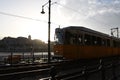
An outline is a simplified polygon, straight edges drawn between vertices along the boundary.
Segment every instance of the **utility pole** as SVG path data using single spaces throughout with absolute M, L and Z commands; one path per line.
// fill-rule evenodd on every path
M 50 32 L 51 20 L 51 0 L 50 0 L 42 6 L 42 12 L 40 13 L 44 14 L 45 13 L 44 10 L 44 6 L 48 4 L 49 4 L 48 11 L 48 63 L 52 62 L 51 61 L 51 57 L 50 44 Z
M 119 28 L 118 27 L 116 28 L 111 28 L 111 35 L 114 36 L 114 34 L 113 34 L 116 30 L 117 34 L 117 38 L 119 38 Z
M 48 63 L 52 62 L 51 61 L 51 59 L 49 58 L 51 58 L 50 45 L 50 31 L 51 19 L 51 0 L 49 0 L 49 11 L 48 15 L 49 13 L 48 18 Z

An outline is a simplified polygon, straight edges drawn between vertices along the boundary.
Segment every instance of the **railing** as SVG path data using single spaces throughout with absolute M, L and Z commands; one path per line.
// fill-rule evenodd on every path
M 9 53 L 11 52 L 8 53 L 0 52 L 0 66 L 9 66 L 21 64 L 31 64 L 42 63 L 46 63 L 48 58 L 47 52 L 37 52 L 33 53 L 29 52 L 22 52 L 24 53 L 20 52 L 22 53 L 18 52 L 19 53 L 15 52 L 13 52 Z M 52 54 L 53 56 L 53 53 Z

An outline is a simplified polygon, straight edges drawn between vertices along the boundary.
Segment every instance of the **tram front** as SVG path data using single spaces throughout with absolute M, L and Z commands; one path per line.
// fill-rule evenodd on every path
M 54 49 L 54 58 L 57 59 L 63 59 L 63 53 L 64 39 L 64 33 L 63 29 L 57 28 L 55 30 L 55 34 L 54 38 L 55 42 Z

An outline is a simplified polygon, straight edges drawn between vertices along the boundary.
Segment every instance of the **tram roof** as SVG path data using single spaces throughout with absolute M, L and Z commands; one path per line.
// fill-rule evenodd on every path
M 73 30 L 78 30 L 89 33 L 97 35 L 107 37 L 111 37 L 109 35 L 101 32 L 90 29 L 82 26 L 69 26 L 62 29 L 66 30 L 70 30 L 68 29 Z

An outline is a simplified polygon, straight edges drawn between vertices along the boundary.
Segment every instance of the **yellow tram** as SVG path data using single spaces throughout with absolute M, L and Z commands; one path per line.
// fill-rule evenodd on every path
M 120 39 L 103 33 L 90 29 L 84 27 L 78 26 L 68 26 L 70 27 L 61 28 L 63 29 L 59 28 L 56 28 L 55 33 L 55 42 L 56 44 L 54 46 L 54 54 L 57 56 L 64 57 L 62 58 L 74 60 L 79 59 L 88 59 L 99 58 L 103 57 L 116 56 L 120 55 Z

